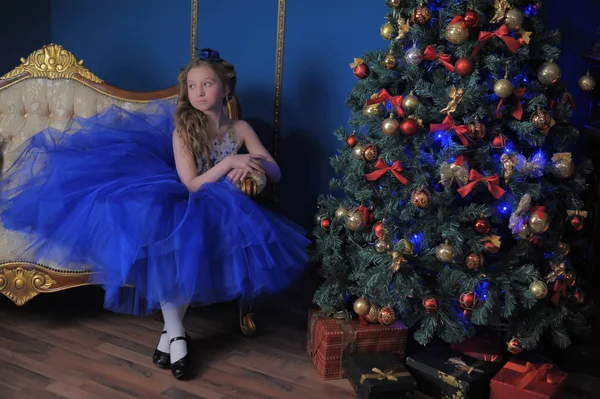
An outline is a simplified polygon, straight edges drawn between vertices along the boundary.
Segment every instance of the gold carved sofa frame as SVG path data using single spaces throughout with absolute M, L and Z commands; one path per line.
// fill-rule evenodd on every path
M 70 52 L 60 45 L 51 43 L 23 58 L 17 67 L 0 77 L 0 142 L 2 153 L 0 172 L 4 173 L 14 162 L 22 145 L 36 133 L 48 127 L 64 131 L 73 116 L 89 117 L 114 104 L 129 110 L 138 109 L 151 102 L 162 101 L 176 102 L 178 86 L 151 92 L 134 92 L 111 86 L 85 67 L 83 60 L 79 60 Z M 67 270 L 56 264 L 37 264 L 22 258 L 22 250 L 25 244 L 18 234 L 5 230 L 0 224 L 0 291 L 20 307 L 39 294 L 50 293 L 89 284 L 90 272 L 83 264 L 79 270 Z M 255 333 L 255 327 L 251 315 L 243 306 L 240 310 L 240 326 L 243 334 L 249 336 Z M 231 119 L 239 119 L 240 114 L 239 103 L 235 97 L 227 104 L 226 109 Z

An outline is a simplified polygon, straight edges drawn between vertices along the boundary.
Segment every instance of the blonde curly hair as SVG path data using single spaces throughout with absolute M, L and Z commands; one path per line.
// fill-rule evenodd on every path
M 211 135 L 207 117 L 203 112 L 193 107 L 188 97 L 187 82 L 187 76 L 190 70 L 197 67 L 206 66 L 212 68 L 221 81 L 227 92 L 229 97 L 234 95 L 236 83 L 236 73 L 233 65 L 228 63 L 219 57 L 219 53 L 215 50 L 208 49 L 204 49 L 199 51 L 199 57 L 190 62 L 186 67 L 181 70 L 178 76 L 178 85 L 179 89 L 177 103 L 174 115 L 176 129 L 184 145 L 193 155 L 197 163 L 200 156 L 210 165 Z

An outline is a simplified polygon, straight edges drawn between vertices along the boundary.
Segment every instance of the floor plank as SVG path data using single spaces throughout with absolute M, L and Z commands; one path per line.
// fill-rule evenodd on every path
M 188 310 L 184 324 L 192 340 L 190 349 L 195 371 L 195 377 L 188 381 L 179 381 L 173 378 L 170 371 L 157 368 L 151 358 L 163 327 L 160 314 L 146 317 L 135 317 L 110 313 L 103 310 L 101 301 L 79 296 L 76 291 L 41 296 L 34 303 L 19 307 L 8 301 L 0 301 L 0 316 L 3 321 L 0 330 L 0 398 L 47 399 L 53 398 L 74 399 L 110 398 L 115 399 L 151 398 L 174 399 L 324 399 L 354 398 L 355 394 L 347 380 L 322 381 L 305 351 L 306 327 L 306 314 L 274 308 L 256 309 L 257 335 L 251 339 L 241 336 L 238 323 L 238 307 L 233 303 Z

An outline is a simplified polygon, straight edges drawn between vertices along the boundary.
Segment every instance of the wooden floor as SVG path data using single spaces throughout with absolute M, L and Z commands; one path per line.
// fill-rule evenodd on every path
M 305 351 L 306 325 L 306 313 L 298 310 L 274 309 L 275 313 L 266 314 L 265 310 L 273 310 L 270 306 L 259 307 L 255 318 L 260 332 L 253 338 L 245 338 L 240 334 L 236 305 L 228 304 L 189 310 L 184 324 L 192 339 L 191 351 L 196 370 L 195 377 L 192 381 L 176 381 L 167 370 L 158 369 L 152 364 L 151 357 L 163 324 L 157 317 L 138 318 L 102 312 L 100 298 L 84 297 L 76 289 L 66 292 L 41 296 L 23 307 L 17 307 L 3 297 L 0 306 L 0 398 L 15 399 L 27 398 L 110 399 L 156 398 L 207 399 L 227 398 L 262 399 L 274 398 L 281 399 L 355 398 L 354 392 L 346 380 L 326 382 L 319 377 Z

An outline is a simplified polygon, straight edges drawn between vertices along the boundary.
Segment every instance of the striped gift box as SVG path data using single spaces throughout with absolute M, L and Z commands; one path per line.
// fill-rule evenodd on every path
M 339 379 L 344 377 L 344 369 L 343 364 L 344 356 L 353 353 L 366 353 L 391 352 L 403 359 L 406 346 L 407 334 L 407 328 L 402 322 L 398 321 L 391 325 L 387 326 L 379 324 L 363 324 L 359 321 L 332 317 L 325 312 L 313 309 L 309 311 L 307 338 L 307 350 L 319 374 L 324 380 Z

